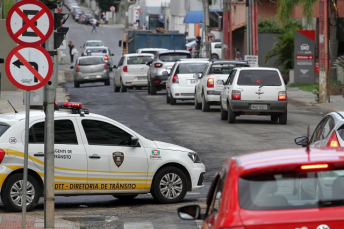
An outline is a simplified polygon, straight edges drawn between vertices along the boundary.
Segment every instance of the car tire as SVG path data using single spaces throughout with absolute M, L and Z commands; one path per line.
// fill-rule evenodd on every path
M 133 194 L 129 195 L 114 195 L 112 196 L 122 201 L 128 201 L 133 200 L 136 196 L 137 198 L 138 194 Z
M 228 109 L 227 115 L 227 119 L 228 123 L 235 123 L 236 116 L 234 112 L 232 110 L 228 102 L 227 104 L 227 111 Z
M 220 109 L 221 115 L 220 113 L 221 120 L 227 120 L 228 118 L 228 112 L 223 109 L 222 104 L 221 102 L 221 108 L 220 107 L 221 111 Z M 221 101 L 221 99 L 219 100 Z
M 208 112 L 210 108 L 210 106 L 208 102 L 206 102 L 204 93 L 203 92 L 202 99 L 202 105 L 201 103 L 202 108 L 201 106 L 203 112 Z
M 199 104 L 197 99 L 196 92 L 194 98 L 194 103 L 195 109 L 201 109 L 202 105 L 200 102 Z
M 150 87 L 150 81 L 148 81 L 147 88 L 147 93 L 150 94 L 150 89 L 151 85 Z
M 110 66 L 109 71 L 112 72 L 113 70 L 112 66 L 111 68 Z
M 80 83 L 76 81 L 74 81 L 74 86 L 75 88 L 79 88 L 80 87 Z
M 279 120 L 279 124 L 285 125 L 286 123 L 287 125 L 287 111 L 285 112 L 281 114 L 280 113 Z
M 123 84 L 122 79 L 120 79 L 121 87 L 120 88 L 120 92 L 127 92 L 127 87 Z
M 114 92 L 119 92 L 120 91 L 120 87 L 116 86 L 116 83 L 114 81 Z
M 219 58 L 217 54 L 212 54 L 211 57 L 211 59 L 218 60 Z
M 22 212 L 22 196 L 23 174 L 18 172 L 17 174 L 11 175 L 5 182 L 2 187 L 1 192 L 1 199 L 4 207 L 11 211 L 16 212 Z M 38 203 L 39 199 L 42 195 L 41 190 L 38 183 L 34 177 L 28 174 L 27 183 L 27 201 L 26 210 L 31 212 Z
M 150 86 L 150 94 L 152 95 L 156 95 L 157 93 L 157 88 L 151 85 Z
M 110 79 L 107 80 L 103 83 L 107 86 L 111 85 L 110 84 Z
M 170 104 L 172 105 L 176 105 L 177 101 L 175 98 L 174 99 L 171 93 L 170 94 Z
M 168 204 L 177 203 L 181 201 L 185 197 L 187 190 L 187 179 L 185 175 L 179 168 L 173 167 L 166 167 L 158 171 L 153 180 L 151 189 L 151 193 L 154 199 L 159 202 L 163 204 Z
M 166 103 L 169 104 L 170 102 L 170 96 L 169 98 L 168 94 L 166 90 Z
M 277 114 L 273 114 L 272 116 L 271 114 L 271 121 L 273 122 L 277 122 L 279 117 Z

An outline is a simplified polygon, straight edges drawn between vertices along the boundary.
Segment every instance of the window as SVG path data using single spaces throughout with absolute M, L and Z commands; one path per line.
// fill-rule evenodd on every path
M 344 125 L 343 125 L 339 128 L 337 129 L 339 130 L 337 130 L 341 139 L 344 140 Z M 1 135 L 1 128 L 0 130 L 0 137 Z
M 2 136 L 6 131 L 7 130 L 8 130 L 10 126 L 2 124 L 0 124 L 0 136 Z
M 153 61 L 153 57 L 149 56 L 131 56 L 127 58 L 127 64 L 129 65 L 142 64 L 146 64 L 144 63 L 149 62 Z
M 128 145 L 126 146 L 131 145 L 131 135 L 119 128 L 111 124 L 105 122 L 94 120 L 82 120 L 82 125 L 84 129 L 87 139 L 89 145 Z
M 99 57 L 94 57 L 90 58 L 80 58 L 79 61 L 79 65 L 83 66 L 92 65 L 103 64 L 104 62 L 103 58 Z
M 118 67 L 123 65 L 124 57 L 121 57 L 121 58 L 118 64 Z
M 55 132 L 55 144 L 78 144 L 77 138 L 74 126 L 72 121 L 70 120 L 55 120 L 54 124 Z M 44 144 L 44 136 L 45 122 L 40 122 L 35 124 L 30 128 L 29 133 L 29 143 L 38 144 Z
M 221 44 L 215 44 L 215 48 L 219 48 L 220 49 L 221 48 Z
M 231 72 L 226 82 L 224 83 L 227 84 L 232 84 L 234 79 L 235 73 L 236 75 L 236 70 L 235 70 Z
M 307 172 L 301 171 L 294 171 L 279 173 L 268 174 L 248 176 L 239 178 L 239 203 L 242 208 L 252 210 L 263 210 L 286 209 L 319 208 L 324 207 L 319 200 L 327 202 L 326 208 L 331 206 L 330 200 L 343 200 L 339 203 L 331 203 L 337 206 L 343 206 L 344 202 L 344 185 L 344 170 L 327 170 L 325 171 L 311 171 Z
M 177 61 L 181 59 L 184 59 L 191 58 L 191 55 L 186 53 L 185 54 L 183 53 L 168 53 L 164 54 L 160 54 L 160 55 L 159 59 L 164 62 L 173 62 Z
M 185 74 L 196 73 L 203 72 L 204 68 L 206 67 L 207 63 L 196 63 L 198 64 L 192 63 L 180 63 L 176 72 L 176 74 Z
M 255 86 L 281 86 L 282 84 L 279 73 L 277 71 L 273 70 L 243 70 L 245 71 L 241 71 L 238 80 L 238 85 Z
M 334 126 L 334 121 L 332 117 L 328 116 L 326 116 L 318 125 L 315 130 L 310 140 L 310 143 L 312 143 L 323 139 L 327 137 L 327 136 Z M 332 118 L 331 119 L 331 120 L 328 119 Z M 329 129 L 330 127 L 331 129 Z

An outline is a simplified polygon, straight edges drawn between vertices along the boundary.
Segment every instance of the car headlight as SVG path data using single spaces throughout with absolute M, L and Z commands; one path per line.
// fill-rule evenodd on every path
M 191 160 L 195 163 L 201 163 L 201 159 L 200 158 L 196 152 L 189 152 L 188 155 Z

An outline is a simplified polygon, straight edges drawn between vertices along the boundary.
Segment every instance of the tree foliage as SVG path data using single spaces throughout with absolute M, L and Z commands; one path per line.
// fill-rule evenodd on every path
M 307 21 L 307 24 L 310 24 L 311 22 L 313 8 L 313 4 L 319 0 L 279 0 L 279 5 L 277 15 L 282 24 L 283 25 L 288 24 L 286 23 L 290 20 L 292 13 L 292 12 L 296 6 L 301 5 L 303 10 L 303 14 Z
M 112 0 L 96 0 L 101 11 L 109 11 L 109 10 L 111 6 L 115 6 L 117 12 L 118 10 L 119 4 L 118 2 L 120 1 Z

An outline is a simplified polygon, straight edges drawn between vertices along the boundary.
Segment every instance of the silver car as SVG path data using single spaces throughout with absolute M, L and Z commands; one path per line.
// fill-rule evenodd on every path
M 104 57 L 104 59 L 108 66 L 110 71 L 112 71 L 113 67 L 113 61 L 111 56 L 114 56 L 114 54 L 110 52 L 110 51 L 107 47 L 103 46 L 105 47 L 86 47 L 85 52 L 81 54 L 84 56 L 100 56 Z
M 149 69 L 147 74 L 148 84 L 148 93 L 152 95 L 155 95 L 157 91 L 159 91 L 162 89 L 166 88 L 166 81 L 168 76 L 167 75 L 163 75 L 162 72 L 166 71 L 170 73 L 172 67 L 176 61 L 183 59 L 191 58 L 191 55 L 189 51 L 183 50 L 169 50 L 165 51 L 159 51 L 157 55 L 155 57 L 153 61 L 154 62 L 149 63 L 150 68 Z
M 77 88 L 81 86 L 79 85 L 83 83 L 98 82 L 104 82 L 105 85 L 110 85 L 109 69 L 108 66 L 103 57 L 99 56 L 86 56 L 84 57 L 79 57 L 76 62 L 74 69 L 74 86 Z
M 344 147 L 344 112 L 342 111 L 340 112 L 332 112 L 324 116 L 315 129 L 308 143 L 308 137 L 306 136 L 299 137 L 294 140 L 297 145 L 306 146 L 308 145 L 312 147 Z

